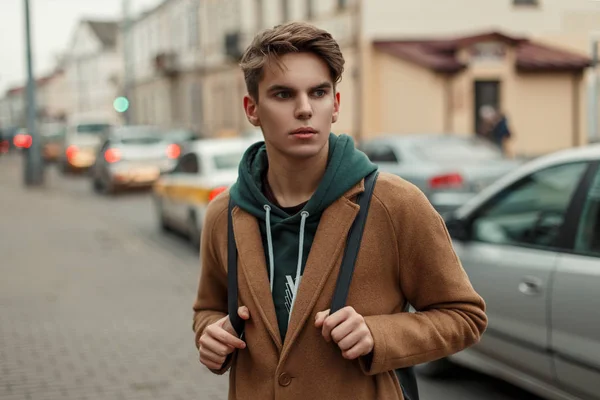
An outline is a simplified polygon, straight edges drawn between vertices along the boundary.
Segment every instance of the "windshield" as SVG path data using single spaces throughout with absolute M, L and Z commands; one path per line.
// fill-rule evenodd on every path
M 172 132 L 168 132 L 165 136 L 167 140 L 173 143 L 178 142 L 190 141 L 196 139 L 196 135 L 193 132 L 189 131 L 170 131 Z
M 93 123 L 91 124 L 81 124 L 77 125 L 77 130 L 76 128 L 78 134 L 89 135 L 102 135 L 107 133 L 111 125 L 103 123 L 99 123 L 95 124 Z
M 441 162 L 464 162 L 475 161 L 498 160 L 503 158 L 501 151 L 492 144 L 478 138 L 441 138 L 439 139 L 429 140 L 413 145 L 419 156 L 429 160 Z
M 230 153 L 217 154 L 213 156 L 213 160 L 216 170 L 237 170 L 240 162 L 244 152 L 228 152 Z
M 153 127 L 139 126 L 129 126 L 127 127 L 122 127 L 114 130 L 113 135 L 115 141 L 125 145 L 151 145 L 159 143 L 164 140 L 161 136 L 159 130 Z

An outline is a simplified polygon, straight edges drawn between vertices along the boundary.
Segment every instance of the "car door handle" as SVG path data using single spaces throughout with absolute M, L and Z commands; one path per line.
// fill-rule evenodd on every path
M 541 279 L 534 277 L 528 276 L 524 277 L 519 285 L 519 290 L 522 294 L 530 296 L 534 296 L 540 294 L 542 290 L 543 284 Z

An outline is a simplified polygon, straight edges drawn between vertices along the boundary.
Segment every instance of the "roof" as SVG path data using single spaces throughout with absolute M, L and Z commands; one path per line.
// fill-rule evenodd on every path
M 437 72 L 456 73 L 468 66 L 457 59 L 457 54 L 460 49 L 479 43 L 493 41 L 501 42 L 516 49 L 516 70 L 533 72 L 550 71 L 580 71 L 591 65 L 591 61 L 588 57 L 561 49 L 536 43 L 524 38 L 511 36 L 498 32 L 480 34 L 449 39 L 392 40 L 374 41 L 374 47 L 378 50 L 407 61 L 412 62 Z
M 107 48 L 111 48 L 116 46 L 117 39 L 118 35 L 119 23 L 116 21 L 108 21 L 88 20 L 84 22 L 86 22 L 91 28 L 94 33 L 102 43 L 103 47 Z

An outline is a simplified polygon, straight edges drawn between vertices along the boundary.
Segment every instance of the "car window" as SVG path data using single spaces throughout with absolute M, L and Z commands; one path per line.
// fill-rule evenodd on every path
M 398 163 L 399 161 L 394 151 L 390 146 L 384 145 L 375 145 L 369 147 L 365 149 L 365 153 L 372 163 L 376 163 L 385 162 Z
M 477 162 L 495 160 L 499 160 L 503 158 L 503 154 L 498 147 L 485 140 L 474 137 L 470 138 L 445 137 L 432 140 L 428 140 L 415 144 L 413 150 L 423 159 L 439 162 Z
M 514 245 L 524 245 L 549 248 L 553 248 L 564 221 L 568 207 L 588 165 L 584 162 L 559 165 L 535 172 L 503 191 L 474 219 L 472 227 L 472 240 L 490 243 Z
M 600 170 L 598 170 L 587 195 L 575 241 L 575 252 L 583 254 L 592 255 L 600 257 Z
M 76 130 L 77 134 L 84 135 L 102 135 L 107 134 L 111 126 L 110 124 L 101 124 L 103 123 L 97 124 L 92 123 L 90 124 L 80 124 L 76 126 Z
M 181 158 L 172 173 L 189 174 L 198 174 L 200 171 L 199 163 L 197 157 L 195 153 L 188 153 Z
M 231 152 L 215 154 L 212 158 L 213 162 L 214 168 L 219 171 L 228 170 L 237 170 L 243 155 L 243 151 L 231 151 Z

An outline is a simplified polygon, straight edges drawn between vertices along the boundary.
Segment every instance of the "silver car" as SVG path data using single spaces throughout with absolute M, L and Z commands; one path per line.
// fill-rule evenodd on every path
M 456 211 L 446 221 L 458 255 L 475 288 L 486 301 L 489 326 L 480 343 L 451 357 L 450 361 L 493 375 L 549 399 L 600 399 L 600 144 L 563 151 L 532 161 L 497 181 Z M 443 372 L 451 363 L 446 359 L 417 367 L 421 372 L 432 375 Z
M 360 148 L 381 170 L 398 175 L 419 187 L 438 211 L 444 213 L 455 209 L 464 203 L 489 184 L 521 164 L 520 161 L 505 158 L 499 149 L 487 141 L 476 137 L 450 134 L 415 134 L 413 135 L 386 135 L 366 141 Z
M 143 187 L 151 187 L 159 177 L 161 173 L 169 171 L 173 169 L 181 152 L 179 145 L 168 142 L 163 138 L 162 133 L 158 128 L 151 126 L 124 126 L 113 128 L 108 137 L 102 145 L 92 170 L 92 177 L 94 190 L 100 193 L 110 194 L 120 189 Z

